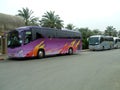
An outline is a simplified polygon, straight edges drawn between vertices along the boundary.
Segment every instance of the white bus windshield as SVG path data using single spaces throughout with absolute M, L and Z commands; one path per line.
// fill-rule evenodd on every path
M 95 45 L 99 44 L 99 38 L 97 37 L 90 37 L 89 40 L 89 45 Z

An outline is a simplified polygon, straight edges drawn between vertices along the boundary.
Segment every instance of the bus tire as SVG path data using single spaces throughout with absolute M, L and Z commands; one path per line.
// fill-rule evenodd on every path
M 71 48 L 69 48 L 68 53 L 70 55 L 74 54 L 73 53 L 73 49 Z
M 37 56 L 40 60 L 40 58 L 44 58 L 45 57 L 45 53 L 43 49 L 40 49 L 38 52 Z

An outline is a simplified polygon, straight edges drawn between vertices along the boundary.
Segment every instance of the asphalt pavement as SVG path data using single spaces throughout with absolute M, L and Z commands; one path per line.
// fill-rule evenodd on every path
M 0 64 L 0 90 L 120 90 L 120 49 L 112 49 L 114 50 L 98 51 L 87 51 L 72 55 L 68 55 L 56 56 L 48 57 L 41 59 L 37 59 L 17 60 L 9 60 L 1 61 Z

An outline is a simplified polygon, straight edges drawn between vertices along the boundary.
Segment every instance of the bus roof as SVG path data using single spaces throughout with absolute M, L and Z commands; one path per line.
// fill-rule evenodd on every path
M 20 32 L 23 31 L 29 30 L 31 28 L 36 28 L 47 29 L 60 30 L 58 29 L 46 27 L 34 26 L 23 26 L 25 27 L 20 27 L 15 29 Z M 69 30 L 65 29 L 61 29 L 61 31 L 65 31 L 72 32 L 81 33 L 79 31 Z
M 105 35 L 91 35 L 93 36 L 89 36 L 92 37 L 103 37 Z
M 33 27 L 39 28 L 38 27 L 40 26 L 24 26 L 22 27 L 16 28 L 17 31 L 23 31 L 28 30 Z

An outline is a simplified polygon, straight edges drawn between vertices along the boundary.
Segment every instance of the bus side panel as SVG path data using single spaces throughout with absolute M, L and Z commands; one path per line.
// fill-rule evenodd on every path
M 45 51 L 45 55 L 50 55 L 59 54 L 63 54 L 68 53 L 68 50 L 71 46 L 73 48 L 73 52 L 75 52 L 79 49 L 80 51 L 82 44 L 80 40 L 66 39 L 53 39 L 55 38 L 51 39 L 53 38 L 49 38 L 47 39 L 40 39 L 30 43 L 29 44 L 24 46 L 23 48 L 25 57 L 28 57 L 37 56 L 37 53 L 39 49 L 43 49 Z
M 54 54 L 63 54 L 68 53 L 68 50 L 70 47 L 73 48 L 73 52 L 76 52 L 78 50 L 78 46 L 80 49 L 80 40 L 64 39 L 54 39 L 52 40 L 48 40 L 47 44 L 46 45 L 46 53 L 47 55 Z M 49 47 L 49 45 L 50 45 L 50 46 Z

